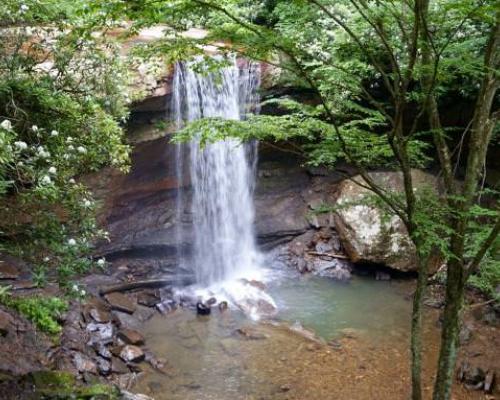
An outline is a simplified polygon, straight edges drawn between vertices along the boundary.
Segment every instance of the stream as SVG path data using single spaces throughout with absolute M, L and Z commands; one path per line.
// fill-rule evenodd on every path
M 161 372 L 149 367 L 139 376 L 136 389 L 159 400 L 301 399 L 362 399 L 405 398 L 409 392 L 409 356 L 408 351 L 412 282 L 406 280 L 380 281 L 355 275 L 350 283 L 340 283 L 327 278 L 295 275 L 293 271 L 277 269 L 273 280 L 268 283 L 268 290 L 278 305 L 278 314 L 275 318 L 253 321 L 234 308 L 222 312 L 215 306 L 210 316 L 198 316 L 193 309 L 181 308 L 166 316 L 155 316 L 143 326 L 148 346 L 156 355 L 165 359 L 167 367 Z M 438 342 L 437 313 L 429 309 L 425 327 L 426 351 L 423 370 L 427 373 L 434 368 Z

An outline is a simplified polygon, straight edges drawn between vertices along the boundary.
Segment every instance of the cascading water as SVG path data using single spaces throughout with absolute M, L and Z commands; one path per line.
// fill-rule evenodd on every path
M 201 288 L 209 288 L 244 277 L 252 279 L 258 276 L 261 256 L 256 246 L 253 228 L 254 212 L 252 193 L 254 184 L 255 148 L 253 144 L 243 144 L 235 140 L 227 140 L 214 143 L 201 148 L 197 139 L 190 143 L 178 145 L 177 154 L 177 178 L 182 182 L 186 182 L 188 173 L 191 184 L 191 210 L 193 218 L 194 239 L 190 257 L 179 250 L 180 262 L 185 264 L 188 259 L 194 271 L 197 286 Z M 190 63 L 180 63 L 176 65 L 174 80 L 173 110 L 178 128 L 191 121 L 205 117 L 218 117 L 228 119 L 241 119 L 251 109 L 256 108 L 258 98 L 257 93 L 260 72 L 258 65 L 250 63 L 239 69 L 235 59 L 232 65 L 222 69 L 216 74 L 200 74 L 195 72 Z M 178 218 L 182 219 L 183 207 L 188 197 L 187 189 L 181 189 L 177 201 Z M 185 152 L 189 153 L 189 165 L 185 165 Z M 180 229 L 179 236 L 184 235 Z

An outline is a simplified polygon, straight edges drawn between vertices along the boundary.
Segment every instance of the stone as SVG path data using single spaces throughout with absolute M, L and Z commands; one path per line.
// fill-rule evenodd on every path
M 470 341 L 472 337 L 472 327 L 466 324 L 464 324 L 463 326 L 462 324 L 459 334 L 459 341 L 460 345 L 464 345 Z
M 37 286 L 33 281 L 29 280 L 19 280 L 12 284 L 14 290 L 26 290 L 33 289 L 37 288 Z
M 196 305 L 196 310 L 198 315 L 208 315 L 211 313 L 211 309 L 209 305 L 206 305 L 201 302 L 198 302 Z
M 79 352 L 77 352 L 73 354 L 73 362 L 77 370 L 82 373 L 89 372 L 87 373 L 97 374 L 97 367 L 96 365 L 90 358 Z
M 121 350 L 119 355 L 122 360 L 128 363 L 131 362 L 140 362 L 144 360 L 145 356 L 144 352 L 139 347 L 132 345 L 125 345 Z
M 110 312 L 102 308 L 98 307 L 94 307 L 90 309 L 89 314 L 91 318 L 95 321 L 99 323 L 107 323 L 111 321 L 111 316 Z
M 86 330 L 90 333 L 90 339 L 89 344 L 91 345 L 95 343 L 105 343 L 103 344 L 111 343 L 113 339 L 113 334 L 114 332 L 112 323 L 102 324 L 94 323 L 90 323 L 86 326 Z
M 110 360 L 111 360 L 112 356 L 112 355 L 109 349 L 102 343 L 96 343 L 93 345 L 94 351 L 95 349 L 96 354 L 105 359 Z
M 139 305 L 136 310 L 135 314 L 130 314 L 125 312 L 115 311 L 114 314 L 116 318 L 116 323 L 119 327 L 129 329 L 140 330 L 144 323 L 155 315 L 155 310 L 151 308 Z
M 147 307 L 155 307 L 161 300 L 159 295 L 158 295 L 154 292 L 142 292 L 138 294 L 137 299 L 138 304 L 140 304 Z
M 328 253 L 333 251 L 333 247 L 330 243 L 326 242 L 318 242 L 315 247 L 315 251 L 319 253 Z
M 209 298 L 206 302 L 206 305 L 211 306 L 216 304 L 217 303 L 217 299 L 214 297 Z
M 110 361 L 99 357 L 97 360 L 97 369 L 100 375 L 106 376 L 110 374 L 112 370 Z
M 4 261 L 0 261 L 0 280 L 14 280 L 18 278 L 20 274 L 19 270 L 14 266 L 9 263 L 7 263 Z
M 462 362 L 459 367 L 457 371 L 457 380 L 461 382 L 463 382 L 465 379 L 466 374 L 470 368 L 470 365 L 466 362 Z
M 84 352 L 85 348 L 85 345 L 88 340 L 88 334 L 80 329 L 73 326 L 67 326 L 63 331 L 61 338 L 61 344 L 65 347 L 69 349 Z
M 256 329 L 248 327 L 241 327 L 236 330 L 236 333 L 242 337 L 246 339 L 253 340 L 260 340 L 267 339 L 268 335 L 265 334 L 256 330 Z
M 12 325 L 14 321 L 13 317 L 8 313 L 2 310 L 0 310 L 0 336 L 6 336 L 12 327 Z
M 243 299 L 239 300 L 233 302 L 241 311 L 247 315 L 251 316 L 268 317 L 272 317 L 276 315 L 277 309 L 273 302 L 272 298 L 264 292 L 259 293 L 259 297 L 253 298 L 247 297 Z
M 136 310 L 136 305 L 128 297 L 121 293 L 115 292 L 108 294 L 104 296 L 114 310 L 116 310 L 131 314 L 133 314 Z
M 296 267 L 299 272 L 302 273 L 310 272 L 308 268 L 308 264 L 304 258 L 299 258 L 297 261 Z
M 291 386 L 287 384 L 285 384 L 280 386 L 280 391 L 283 392 L 287 392 L 291 390 Z
M 351 278 L 351 267 L 350 263 L 343 260 L 334 259 L 328 261 L 320 259 L 315 259 L 308 263 L 308 267 L 309 271 L 319 276 L 326 277 L 340 281 L 349 281 Z
M 256 280 L 250 280 L 248 283 L 249 285 L 257 288 L 261 290 L 266 290 L 266 286 L 263 282 Z
M 466 370 L 464 376 L 465 374 L 464 379 L 465 383 L 471 386 L 475 386 L 478 384 L 483 382 L 485 378 L 486 375 L 482 368 L 476 367 L 474 367 L 474 368 Z
M 492 393 L 493 391 L 494 386 L 495 382 L 495 373 L 493 370 L 489 370 L 486 374 L 484 381 L 484 391 L 487 393 Z
M 140 345 L 144 344 L 145 339 L 143 335 L 137 331 L 136 330 L 128 329 L 121 329 L 118 333 L 118 338 L 121 339 L 124 343 L 129 344 L 136 345 Z
M 343 247 L 353 262 L 365 262 L 384 265 L 393 269 L 405 272 L 417 270 L 416 255 L 416 250 L 408 235 L 407 231 L 402 221 L 396 216 L 385 216 L 381 210 L 374 205 L 363 203 L 366 198 L 372 194 L 369 190 L 362 187 L 351 180 L 363 183 L 361 176 L 356 176 L 350 180 L 344 180 L 339 187 L 338 197 L 336 202 L 337 210 L 335 214 L 335 226 L 341 240 Z M 403 178 L 401 173 L 395 172 L 372 172 L 369 177 L 382 188 L 398 192 L 403 192 Z M 438 192 L 438 178 L 419 170 L 412 170 L 413 184 L 418 189 L 428 188 Z M 431 273 L 435 272 L 440 263 L 436 260 L 431 267 Z
M 154 369 L 161 371 L 163 370 L 166 364 L 166 360 L 161 358 L 157 358 L 153 353 L 149 351 L 145 351 L 145 361 L 151 365 Z
M 111 361 L 111 372 L 115 373 L 116 374 L 126 374 L 130 372 L 128 367 L 127 366 L 120 358 L 114 357 L 113 357 Z
M 153 398 L 143 394 L 136 394 L 123 390 L 121 390 L 121 400 L 154 400 Z
M 175 302 L 173 302 L 170 300 L 166 300 L 156 304 L 156 308 L 161 314 L 165 315 L 175 310 Z
M 133 373 L 138 373 L 142 372 L 142 368 L 137 364 L 133 363 L 131 363 L 127 365 Z

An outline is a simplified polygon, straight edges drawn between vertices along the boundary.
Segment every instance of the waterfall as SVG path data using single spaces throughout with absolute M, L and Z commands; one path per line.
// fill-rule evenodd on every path
M 256 246 L 253 228 L 254 216 L 254 209 L 252 197 L 255 178 L 256 144 L 243 144 L 235 140 L 229 139 L 200 147 L 198 141 L 193 139 L 190 143 L 177 145 L 177 179 L 181 182 L 191 181 L 191 190 L 186 189 L 187 185 L 182 183 L 177 200 L 177 209 L 178 221 L 182 221 L 184 205 L 190 195 L 194 235 L 191 253 L 188 257 L 183 249 L 179 249 L 179 261 L 184 269 L 188 261 L 194 272 L 197 285 L 205 287 L 242 277 L 252 277 L 259 268 L 260 256 Z M 257 91 L 260 73 L 258 65 L 249 63 L 239 68 L 234 58 L 231 66 L 223 68 L 216 73 L 200 74 L 194 71 L 191 63 L 178 63 L 175 69 L 173 85 L 173 109 L 175 121 L 178 129 L 191 121 L 205 117 L 219 117 L 227 119 L 240 119 L 251 110 L 256 108 L 258 101 Z M 179 240 L 186 233 L 179 229 Z

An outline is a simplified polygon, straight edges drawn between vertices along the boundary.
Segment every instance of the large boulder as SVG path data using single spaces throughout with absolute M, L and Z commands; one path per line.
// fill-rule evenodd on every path
M 335 224 L 343 246 L 353 262 L 362 262 L 382 264 L 393 269 L 405 272 L 417 270 L 415 248 L 401 219 L 397 216 L 388 216 L 379 208 L 367 201 L 367 196 L 373 196 L 372 192 L 356 183 L 365 183 L 360 176 L 356 176 L 352 179 L 343 181 L 339 188 L 338 197 L 336 203 L 338 207 L 335 217 Z M 371 172 L 370 176 L 374 182 L 386 190 L 403 193 L 403 178 L 401 173 L 395 172 Z M 412 174 L 414 186 L 422 189 L 427 187 L 437 190 L 438 186 L 438 178 L 419 170 L 413 170 Z

